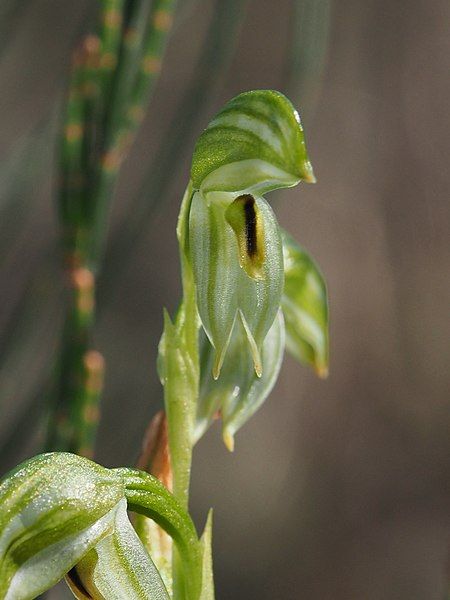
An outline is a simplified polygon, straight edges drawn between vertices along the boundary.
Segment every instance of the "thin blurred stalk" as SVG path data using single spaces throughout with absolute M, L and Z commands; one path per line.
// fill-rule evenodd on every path
M 200 51 L 198 61 L 194 70 L 195 74 L 181 98 L 174 116 L 146 176 L 144 181 L 129 207 L 127 219 L 115 233 L 102 271 L 99 292 L 102 307 L 109 296 L 111 288 L 126 265 L 131 254 L 137 243 L 144 236 L 151 221 L 151 216 L 159 200 L 166 195 L 168 187 L 174 176 L 173 166 L 179 163 L 195 129 L 198 118 L 224 78 L 233 58 L 240 28 L 243 23 L 248 0 L 216 0 L 212 19 Z
M 74 55 L 63 135 L 59 209 L 63 238 L 67 286 L 67 310 L 57 370 L 56 386 L 48 424 L 47 449 L 68 450 L 88 456 L 92 456 L 104 368 L 103 359 L 92 347 L 95 312 L 96 281 L 100 270 L 107 231 L 109 208 L 120 167 L 128 152 L 138 127 L 143 118 L 150 94 L 161 68 L 162 56 L 173 19 L 175 0 L 103 0 L 96 35 L 87 35 Z
M 330 26 L 331 0 L 292 0 L 291 8 L 292 12 L 290 38 L 290 47 L 286 65 L 285 86 L 290 95 L 294 97 L 297 103 L 302 106 L 302 112 L 308 119 L 312 116 L 316 108 L 322 84 L 322 77 L 326 62 Z

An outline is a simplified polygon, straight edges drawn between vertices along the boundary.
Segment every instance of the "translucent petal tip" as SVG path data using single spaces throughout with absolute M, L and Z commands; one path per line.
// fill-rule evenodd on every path
M 223 434 L 223 440 L 226 447 L 230 452 L 234 452 L 234 437 L 232 433 L 226 429 L 224 429 Z
M 216 380 L 219 378 L 223 362 L 224 356 L 224 352 L 220 353 L 216 352 L 215 357 L 212 373 L 214 380 Z
M 316 183 L 317 181 L 316 177 L 315 177 L 311 163 L 309 161 L 305 161 L 307 162 L 303 165 L 303 174 L 302 179 L 307 183 Z
M 262 364 L 261 355 L 252 333 L 244 316 L 241 311 L 240 315 L 247 337 L 249 343 L 254 365 L 255 372 L 258 377 L 262 377 Z
M 328 366 L 324 365 L 316 365 L 315 367 L 315 371 L 318 377 L 322 379 L 326 379 L 329 375 L 329 371 Z
M 254 365 L 255 372 L 258 378 L 261 378 L 262 374 L 262 367 L 259 356 L 258 358 L 258 362 L 255 362 Z

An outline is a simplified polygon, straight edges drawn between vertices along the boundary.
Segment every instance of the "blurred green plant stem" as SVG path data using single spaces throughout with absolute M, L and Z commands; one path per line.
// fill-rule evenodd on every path
M 109 209 L 119 171 L 145 113 L 150 93 L 161 69 L 162 56 L 173 20 L 174 0 L 102 0 L 96 33 L 84 37 L 74 54 L 65 115 L 61 153 L 59 212 L 63 240 L 67 296 L 67 310 L 56 374 L 56 381 L 48 422 L 47 449 L 68 450 L 87 456 L 92 456 L 99 411 L 98 406 L 102 387 L 104 360 L 94 349 L 92 338 L 95 319 L 96 281 L 100 270 L 107 231 Z

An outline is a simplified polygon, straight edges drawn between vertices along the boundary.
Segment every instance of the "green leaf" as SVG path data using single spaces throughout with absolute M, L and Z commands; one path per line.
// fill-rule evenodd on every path
M 78 598 L 91 598 L 95 600 L 121 600 L 125 598 L 129 600 L 169 600 L 169 596 L 165 588 L 158 571 L 134 530 L 128 518 L 126 500 L 122 499 L 115 514 L 114 532 L 100 541 L 66 576 L 66 580 L 74 595 Z
M 135 469 L 123 468 L 112 470 L 122 478 L 125 486 L 125 495 L 127 499 L 129 509 L 152 519 L 166 531 L 173 539 L 182 564 L 183 576 L 184 597 L 188 600 L 198 600 L 201 588 L 202 574 L 202 559 L 200 543 L 193 522 L 181 504 L 164 486 L 159 480 L 149 474 Z
M 191 173 L 191 178 L 195 188 L 201 190 L 204 195 L 218 191 L 261 194 L 274 189 L 296 185 L 301 180 L 311 182 L 315 181 L 311 165 L 307 154 L 302 126 L 297 112 L 287 98 L 280 93 L 272 90 L 258 90 L 243 93 L 229 101 L 210 123 L 197 142 L 194 152 Z
M 123 482 L 106 469 L 86 459 L 67 453 L 52 453 L 38 456 L 24 463 L 7 475 L 0 486 L 0 597 L 10 600 L 22 600 L 35 597 L 52 586 L 106 535 L 112 532 L 115 515 L 119 501 L 124 497 Z
M 241 323 L 237 323 L 231 340 L 227 358 L 220 377 L 217 381 L 211 377 L 211 365 L 213 361 L 213 353 L 207 339 L 203 338 L 201 345 L 201 381 L 194 439 L 199 440 L 216 417 L 221 414 L 223 421 L 223 437 L 228 448 L 232 451 L 234 444 L 234 435 L 238 430 L 262 405 L 275 385 L 281 365 L 284 352 L 284 328 L 283 317 L 280 311 L 264 341 L 262 355 L 263 362 L 266 366 L 260 378 L 255 375 L 251 358 L 246 350 L 246 333 Z
M 201 538 L 202 554 L 202 588 L 200 598 L 199 600 L 215 600 L 213 571 L 212 550 L 212 520 L 213 514 L 211 509 L 208 514 L 208 516 L 204 531 Z
M 328 331 L 328 306 L 327 291 L 325 281 L 318 267 L 304 249 L 299 246 L 288 233 L 282 231 L 285 274 L 285 284 L 282 305 L 286 326 L 286 346 L 293 356 L 303 363 L 311 365 L 320 377 L 326 377 L 328 373 L 329 340 Z

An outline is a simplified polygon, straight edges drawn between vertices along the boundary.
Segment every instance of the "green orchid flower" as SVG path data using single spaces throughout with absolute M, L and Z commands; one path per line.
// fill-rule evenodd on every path
M 196 288 L 198 312 L 205 332 L 215 350 L 213 377 L 218 379 L 234 328 L 242 324 L 251 353 L 256 374 L 260 377 L 263 371 L 262 346 L 279 310 L 284 286 L 283 252 L 280 230 L 274 214 L 262 194 L 281 187 L 291 187 L 302 181 L 315 182 L 311 165 L 307 155 L 302 126 L 297 111 L 280 92 L 260 90 L 241 94 L 227 103 L 222 111 L 214 118 L 200 137 L 195 148 L 192 164 L 188 216 L 185 220 L 188 236 L 184 247 L 192 270 Z
M 125 597 L 130 600 L 170 600 L 158 571 L 128 520 L 127 509 L 143 514 L 152 519 L 170 534 L 174 541 L 184 575 L 182 583 L 183 599 L 198 600 L 202 587 L 202 547 L 190 517 L 168 490 L 155 477 L 133 469 L 106 469 L 84 458 L 68 453 L 51 453 L 38 456 L 22 464 L 4 478 L 0 486 L 0 599 L 5 600 L 30 600 L 51 587 L 65 575 L 75 597 L 113 600 Z
M 184 490 L 189 479 L 190 458 L 185 450 L 199 439 L 218 416 L 222 417 L 224 441 L 230 450 L 234 445 L 234 435 L 264 402 L 276 383 L 286 345 L 295 357 L 313 366 L 318 374 L 325 375 L 328 367 L 328 320 L 326 288 L 322 275 L 310 257 L 280 227 L 272 209 L 262 195 L 272 190 L 315 180 L 306 149 L 303 131 L 299 115 L 290 102 L 278 91 L 258 90 L 241 94 L 226 104 L 198 139 L 193 156 L 190 180 L 183 199 L 177 230 L 181 256 L 183 280 L 183 300 L 173 325 L 165 318 L 165 332 L 160 346 L 159 370 L 166 395 L 166 410 L 169 415 L 175 411 L 185 423 L 182 437 L 179 427 L 171 439 L 175 472 L 180 466 Z M 171 369 L 179 373 L 178 378 L 162 376 Z M 198 326 L 204 330 L 198 343 Z M 175 394 L 174 380 L 179 385 Z M 183 403 L 180 398 L 191 399 Z

